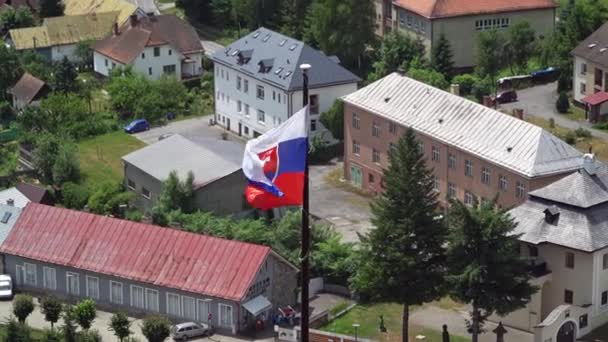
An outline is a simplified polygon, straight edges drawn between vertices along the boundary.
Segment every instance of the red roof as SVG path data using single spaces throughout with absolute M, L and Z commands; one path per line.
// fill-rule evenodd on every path
M 605 102 L 608 101 L 608 92 L 597 92 L 582 99 L 581 101 L 590 105 L 597 105 Z
M 23 210 L 15 225 L 0 248 L 0 252 L 49 263 L 66 266 L 203 295 L 239 301 L 243 298 L 261 266 L 270 252 L 270 247 L 228 240 L 161 227 L 33 203 L 29 203 Z
M 427 18 L 436 18 L 462 16 L 469 15 L 489 13 L 495 13 L 519 11 L 549 8 L 554 8 L 558 5 L 552 0 L 394 0 L 393 3 L 397 6 L 418 14 Z

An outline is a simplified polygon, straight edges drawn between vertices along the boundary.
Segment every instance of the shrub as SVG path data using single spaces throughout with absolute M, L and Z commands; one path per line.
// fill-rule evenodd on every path
M 59 320 L 61 313 L 62 309 L 62 305 L 60 301 L 56 297 L 52 296 L 44 297 L 41 303 L 40 309 L 44 316 L 45 316 L 45 320 L 51 323 L 51 328 L 53 328 L 55 323 Z
M 593 125 L 594 128 L 604 130 L 608 129 L 608 122 L 600 122 L 598 123 Z
M 41 337 L 41 342 L 62 342 L 63 340 L 61 335 L 60 332 L 49 329 L 45 329 L 43 332 L 42 339 Z
M 144 318 L 142 327 L 141 327 L 143 335 L 147 338 L 149 342 L 163 342 L 170 334 L 170 329 L 171 323 L 166 317 L 159 315 L 147 316 L 149 317 Z
M 91 330 L 83 331 L 78 333 L 78 342 L 101 342 L 102 340 L 100 333 L 97 330 L 93 329 Z
M 561 91 L 556 102 L 556 108 L 559 113 L 567 113 L 569 109 L 570 105 L 568 97 L 566 93 Z
M 130 327 L 131 323 L 127 316 L 124 312 L 116 312 L 112 317 L 108 329 L 113 332 L 116 337 L 121 341 L 128 337 L 131 333 Z
M 81 326 L 83 330 L 88 330 L 96 317 L 96 305 L 94 300 L 90 299 L 84 299 L 74 306 L 72 309 L 75 321 Z
M 576 144 L 576 134 L 573 132 L 575 131 L 568 131 L 568 132 L 564 137 L 565 142 L 569 144 L 570 145 L 572 145 Z
M 132 221 L 139 222 L 141 222 L 144 216 L 142 212 L 136 209 L 131 209 L 127 211 L 125 215 L 125 219 Z
M 467 96 L 472 94 L 473 88 L 479 81 L 478 77 L 472 74 L 463 74 L 454 77 L 452 81 L 453 84 L 458 84 L 460 88 L 460 96 Z
M 574 132 L 577 137 L 588 138 L 589 138 L 592 136 L 591 131 L 581 127 L 578 127 Z
M 10 318 L 6 324 L 6 337 L 7 341 L 16 342 L 31 342 L 31 329 L 25 324 L 17 322 L 14 318 Z
M 63 184 L 61 193 L 63 198 L 63 205 L 68 208 L 75 209 L 82 209 L 86 205 L 90 195 L 88 188 L 85 186 L 77 184 L 70 182 L 68 182 Z
M 77 336 L 76 332 L 77 328 L 76 324 L 74 320 L 74 315 L 71 306 L 66 306 L 62 317 L 65 324 L 61 328 L 61 333 L 65 341 L 66 342 L 77 342 Z
M 24 323 L 27 317 L 32 313 L 34 309 L 34 305 L 32 297 L 28 295 L 18 294 L 20 295 L 16 295 L 13 301 L 13 314 L 16 316 L 20 323 Z

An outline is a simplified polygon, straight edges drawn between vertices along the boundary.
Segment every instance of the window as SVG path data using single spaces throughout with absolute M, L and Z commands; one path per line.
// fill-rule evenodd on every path
M 418 152 L 422 154 L 424 154 L 424 143 L 422 142 L 418 142 L 417 149 L 418 147 Z
M 245 114 L 248 118 L 250 112 L 249 109 L 249 105 L 247 104 L 245 104 Z
M 136 188 L 136 184 L 133 180 L 129 179 L 127 181 L 128 189 L 133 190 L 137 189 Z
M 136 308 L 142 309 L 146 309 L 145 304 L 144 288 L 139 286 L 132 285 L 130 288 L 131 292 L 130 301 L 131 299 L 130 305 Z
M 257 114 L 257 118 L 258 122 L 264 123 L 265 121 L 265 112 L 261 110 L 258 110 Z
M 471 206 L 473 205 L 475 200 L 474 201 L 475 196 L 470 192 L 469 191 L 465 191 L 464 199 L 464 203 L 469 206 Z
M 56 290 L 56 272 L 54 268 L 47 267 L 43 267 L 43 287 L 47 289 L 54 290 Z
M 108 59 L 104 59 L 106 60 L 104 61 L 105 63 L 106 68 L 108 65 Z
M 360 153 L 360 145 L 357 141 L 353 140 L 352 142 L 353 152 L 355 155 L 359 155 Z
M 588 323 L 588 315 L 586 314 L 584 314 L 579 317 L 579 328 L 582 329 L 586 327 L 587 327 Z
M 506 192 L 508 188 L 508 181 L 506 176 L 500 175 L 499 178 L 499 189 L 504 192 Z
M 468 160 L 465 160 L 465 168 L 464 172 L 466 176 L 472 177 L 473 175 L 473 165 L 472 161 Z
M 222 327 L 231 328 L 233 323 L 232 322 L 232 306 L 230 305 L 223 304 L 219 304 L 219 325 Z
M 25 263 L 24 262 L 25 274 L 25 284 L 28 285 L 36 286 L 37 285 L 36 266 L 35 264 Z
M 154 56 L 155 57 L 159 57 L 160 55 L 160 47 L 154 47 L 154 52 L 153 50 Z
M 380 154 L 378 150 L 374 149 L 372 151 L 372 161 L 377 164 L 381 163 L 380 162 Z
M 586 84 L 584 83 L 580 83 L 580 93 L 584 95 L 586 95 Z
M 396 123 L 392 122 L 389 122 L 389 133 L 394 134 L 396 134 L 397 130 L 397 126 Z
M 122 304 L 122 283 L 110 280 L 110 303 L 118 304 Z
M 410 27 L 412 26 L 412 17 L 411 15 L 407 15 L 407 26 Z
M 68 294 L 76 295 L 80 295 L 79 288 L 79 275 L 75 273 L 70 272 L 66 272 L 66 290 Z
M 25 276 L 25 270 L 23 265 L 16 265 L 16 279 L 15 281 L 17 285 L 23 285 Z
M 456 156 L 454 154 L 450 153 L 448 155 L 448 168 L 453 169 L 457 168 L 456 167 Z
M 602 264 L 603 266 L 603 270 L 608 269 L 608 253 L 606 253 L 602 255 L 603 260 Z
M 587 64 L 583 62 L 582 64 L 581 62 L 581 67 L 580 72 L 583 76 L 584 75 L 587 73 Z
M 244 128 L 244 132 L 246 136 L 247 135 L 249 134 L 249 129 L 246 125 Z
M 171 75 L 176 73 L 176 65 L 172 64 L 174 65 L 167 65 L 163 66 L 163 73 Z
M 168 55 L 172 55 L 172 51 L 170 48 L 168 51 Z
M 357 113 L 353 113 L 352 120 L 352 124 L 353 128 L 359 129 L 360 127 L 360 118 L 358 114 Z
M 224 71 L 225 70 L 221 69 L 221 77 L 223 80 L 224 76 Z
M 525 184 L 518 181 L 516 183 L 516 197 L 520 198 L 524 198 L 526 193 Z
M 484 167 L 482 168 L 481 181 L 482 183 L 488 185 L 490 184 L 491 171 L 488 168 Z
M 242 112 L 242 103 L 239 99 L 237 102 L 237 112 L 240 113 Z
M 171 293 L 167 293 L 167 314 L 173 316 L 181 316 L 181 309 L 180 296 L 176 294 Z
M 528 248 L 530 257 L 538 257 L 538 248 L 536 246 L 528 245 Z
M 258 85 L 256 89 L 256 95 L 258 99 L 260 99 L 264 100 L 265 96 L 265 91 L 263 86 L 259 85 Z
M 374 175 L 370 173 L 368 176 L 368 182 L 370 183 L 374 183 Z
M 440 161 L 440 151 L 439 147 L 433 145 L 432 148 L 432 160 L 438 162 Z
M 595 85 L 599 86 L 603 85 L 602 84 L 603 73 L 601 69 L 597 68 L 595 68 L 594 79 Z
M 456 196 L 456 186 L 452 183 L 448 183 L 448 198 L 455 198 Z
M 568 268 L 573 269 L 575 266 L 575 257 L 574 253 L 570 252 L 566 252 L 566 260 L 565 264 L 566 268 Z
M 141 59 L 145 59 L 145 53 L 142 52 L 141 57 Z
M 601 295 L 601 305 L 605 305 L 608 304 L 608 291 L 603 291 Z
M 149 67 L 148 70 L 148 74 L 151 75 L 152 75 L 153 72 L 152 67 Z
M 241 90 L 241 88 L 242 78 L 239 76 L 237 76 L 236 82 L 236 86 L 237 90 Z
M 147 199 L 150 199 L 151 198 L 151 194 L 149 190 L 144 187 L 142 187 L 142 196 Z
M 196 320 L 196 314 L 195 299 L 192 297 L 182 296 L 183 317 L 184 317 L 191 320 Z
M 243 91 L 246 93 L 248 93 L 248 87 L 249 83 L 247 79 L 244 79 L 243 87 Z
M 311 120 L 310 129 L 312 131 L 316 131 L 316 120 L 312 119 L 314 120 Z
M 319 112 L 319 102 L 318 95 L 310 95 L 309 98 L 309 103 L 310 113 L 313 114 L 318 114 Z
M 440 181 L 438 176 L 433 176 L 433 190 L 439 191 L 440 189 Z
M 99 278 L 90 276 L 86 276 L 85 278 L 86 286 L 86 296 L 93 299 L 99 299 Z
M 116 63 L 112 62 L 112 68 L 113 70 L 116 66 Z
M 202 322 L 206 322 L 205 321 L 210 323 L 212 317 L 211 316 L 211 300 L 204 300 L 198 299 L 197 302 L 197 313 L 198 321 Z
M 379 137 L 380 135 L 380 127 L 378 123 L 374 122 L 373 121 L 372 128 L 372 136 Z
M 396 146 L 393 142 L 389 143 L 389 150 L 387 151 L 387 155 L 391 155 L 389 154 L 396 150 Z
M 566 289 L 564 293 L 564 302 L 569 304 L 573 304 L 573 292 L 572 290 L 568 290 Z

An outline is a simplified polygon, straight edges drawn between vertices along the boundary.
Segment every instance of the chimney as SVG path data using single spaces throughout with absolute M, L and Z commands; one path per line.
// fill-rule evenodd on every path
M 120 34 L 119 30 L 118 23 L 115 22 L 113 26 L 113 32 L 114 36 L 118 36 Z
M 513 109 L 513 115 L 519 119 L 522 120 L 524 119 L 524 110 L 520 108 L 517 108 Z
M 482 100 L 482 104 L 487 107 L 492 108 L 494 107 L 492 101 L 493 103 L 491 96 L 483 96 Z
M 583 169 L 590 175 L 595 175 L 597 170 L 597 168 L 595 164 L 595 158 L 594 154 L 586 153 L 588 154 L 584 154 L 583 159 Z
M 10 198 L 6 200 L 6 202 L 8 206 L 14 206 L 14 199 Z
M 129 18 L 131 28 L 132 27 L 136 27 L 138 24 L 138 16 L 135 14 L 131 14 Z
M 460 88 L 459 84 L 451 84 L 450 87 L 450 93 L 454 94 L 455 95 L 460 96 Z

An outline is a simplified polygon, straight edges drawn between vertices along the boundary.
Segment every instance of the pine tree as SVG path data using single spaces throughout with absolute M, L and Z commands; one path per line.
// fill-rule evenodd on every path
M 448 261 L 448 282 L 451 296 L 472 305 L 471 320 L 468 327 L 472 335 L 472 342 L 477 342 L 486 318 L 494 313 L 505 315 L 525 306 L 537 289 L 528 282 L 532 277 L 519 253 L 519 243 L 513 234 L 516 224 L 506 211 L 496 209 L 493 202 L 477 204 L 470 208 L 458 201 L 451 203 L 447 221 L 449 226 Z
M 39 5 L 39 15 L 41 18 L 54 17 L 63 16 L 65 7 L 61 0 L 40 0 Z
M 78 76 L 77 72 L 73 63 L 70 62 L 67 57 L 65 57 L 54 66 L 53 85 L 55 91 L 66 93 L 76 91 L 78 88 L 77 76 Z
M 444 75 L 447 80 L 451 80 L 452 71 L 454 66 L 453 59 L 453 53 L 449 42 L 446 37 L 444 33 L 441 33 L 436 45 L 433 47 L 432 52 L 431 64 L 433 69 L 438 72 Z
M 431 172 L 426 166 L 424 157 L 418 146 L 413 130 L 408 129 L 398 142 L 389 155 L 390 166 L 384 172 L 382 182 L 384 190 L 383 194 L 373 202 L 372 207 L 374 229 L 362 238 L 358 265 L 352 284 L 359 293 L 372 300 L 392 302 L 403 304 L 403 342 L 408 341 L 408 331 L 409 309 L 411 305 L 418 305 L 438 299 L 442 293 L 444 277 L 444 246 L 446 234 L 445 227 L 437 217 L 437 195 L 433 188 L 433 177 Z

